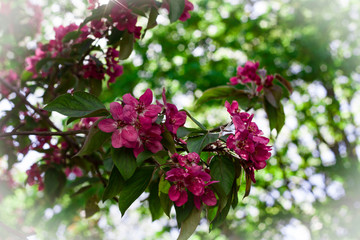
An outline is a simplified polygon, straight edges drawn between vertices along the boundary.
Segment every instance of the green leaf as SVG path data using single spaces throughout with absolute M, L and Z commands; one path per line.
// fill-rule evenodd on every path
M 267 99 L 264 99 L 264 107 L 268 117 L 271 130 L 272 129 L 276 129 L 278 135 L 285 123 L 285 116 L 283 106 L 281 102 L 278 102 L 278 108 L 273 107 L 271 103 L 269 103 Z
M 134 44 L 134 34 L 130 33 L 129 33 L 126 31 L 125 31 L 122 38 L 120 42 L 120 49 L 119 56 L 119 60 L 123 60 L 128 58 L 131 54 L 133 50 Z
M 148 167 L 142 167 L 138 168 L 134 175 L 128 180 L 126 181 L 125 185 L 121 191 L 120 190 L 119 204 L 119 208 L 123 216 L 132 203 L 143 193 L 151 180 L 152 174 L 155 168 L 151 167 L 147 166 Z
M 47 197 L 52 201 L 53 201 L 62 194 L 62 191 L 65 185 L 66 181 L 66 177 L 64 173 L 62 171 L 55 168 L 50 168 L 45 171 L 44 187 L 44 192 Z
M 114 197 L 119 194 L 122 189 L 125 185 L 125 181 L 123 177 L 121 175 L 119 171 L 116 166 L 114 166 L 111 173 L 108 183 L 105 189 L 103 194 L 102 199 L 103 202 L 108 199 L 110 199 Z
M 170 217 L 171 208 L 173 204 L 173 203 L 169 198 L 168 194 L 166 194 L 162 192 L 160 192 L 159 195 L 160 203 L 163 210 L 166 215 L 170 218 L 171 216 Z
M 105 116 L 109 115 L 109 114 L 102 102 L 92 95 L 88 93 L 84 92 L 76 92 L 72 95 L 68 93 L 62 95 L 58 97 L 47 105 L 43 110 L 52 111 L 56 111 L 64 115 L 71 117 L 87 117 L 96 115 L 97 116 Z
M 80 43 L 76 44 L 73 45 L 73 50 L 71 54 L 72 57 L 75 57 L 79 59 L 77 60 L 81 60 L 83 58 L 84 54 L 88 53 L 91 47 L 92 47 L 92 43 L 94 42 L 94 39 L 92 39 L 88 38 Z
M 78 38 L 82 33 L 82 32 L 77 30 L 75 31 L 69 32 L 63 37 L 62 42 L 62 43 L 66 43 L 72 40 L 74 40 Z
M 216 216 L 216 215 L 218 211 L 218 206 L 213 206 L 215 207 L 208 207 L 207 212 L 207 218 L 209 222 L 212 222 Z
M 227 195 L 231 192 L 235 177 L 235 169 L 234 164 L 232 159 L 226 156 L 215 156 L 211 161 L 210 167 L 211 171 L 212 180 L 216 180 L 221 182 L 214 184 L 219 185 L 220 185 L 223 190 L 224 190 L 225 194 L 226 195 Z
M 98 119 L 91 127 L 82 147 L 80 150 L 74 157 L 80 156 L 89 155 L 99 149 L 105 141 L 111 137 L 112 133 L 106 133 L 101 131 L 97 126 L 99 121 L 100 121 L 104 118 Z
M 24 70 L 21 75 L 21 81 L 24 82 L 30 80 L 33 75 L 34 74 L 28 71 Z
M 204 126 L 194 118 L 193 118 L 189 112 L 183 109 L 184 110 L 179 110 L 182 111 L 186 112 L 187 116 L 198 126 L 203 130 L 207 131 L 208 130 L 204 127 L 206 126 Z
M 185 7 L 185 0 L 170 0 L 169 3 L 169 18 L 171 23 L 177 21 L 179 19 L 183 12 Z
M 97 195 L 93 195 L 87 200 L 85 208 L 85 217 L 88 218 L 92 216 L 97 212 L 101 210 L 100 209 L 97 203 L 98 203 L 98 199 Z
M 231 197 L 230 197 L 227 202 L 226 206 L 222 209 L 211 223 L 210 226 L 210 230 L 211 230 L 218 227 L 219 226 L 224 222 L 227 216 L 230 209 L 231 203 Z
M 239 90 L 231 86 L 219 86 L 217 87 L 211 88 L 206 90 L 198 100 L 197 99 L 196 105 L 200 105 L 206 103 L 210 100 L 219 99 L 226 99 L 230 97 L 231 95 L 231 97 L 236 99 L 237 96 L 241 96 L 242 95 L 247 97 L 248 99 L 248 95 L 247 92 L 243 90 Z
M 189 152 L 195 152 L 199 154 L 202 150 L 205 147 L 209 144 L 215 142 L 218 138 L 219 134 L 215 133 L 209 133 L 209 132 L 204 135 L 188 138 L 187 143 L 187 145 Z
M 111 34 L 108 39 L 109 39 L 108 45 L 116 45 L 118 44 L 120 40 L 123 35 L 124 31 L 121 31 L 116 28 L 112 28 Z
M 158 182 L 151 184 L 149 188 L 150 190 L 150 194 L 148 199 L 149 203 L 149 208 L 151 213 L 152 219 L 152 221 L 154 221 L 158 219 L 162 216 L 163 212 L 162 205 L 161 207 L 160 199 L 158 195 Z
M 188 216 L 189 216 L 191 212 L 194 207 L 193 199 L 193 195 L 192 194 L 188 194 L 188 200 L 185 204 L 180 207 L 175 206 L 176 216 L 178 227 L 179 229 L 182 225 L 182 224 Z
M 101 94 L 102 90 L 102 81 L 97 79 L 91 78 L 90 77 L 89 82 L 90 93 L 94 95 L 95 96 L 99 96 Z
M 193 128 L 180 127 L 179 129 L 178 127 L 177 133 L 177 137 L 181 138 L 189 135 L 193 133 L 204 133 L 208 131 L 206 131 Z
M 149 151 L 146 151 L 146 150 L 142 152 L 137 156 L 136 160 L 137 166 L 141 166 L 142 163 L 146 160 L 150 158 L 154 155 L 155 155 L 155 154 Z
M 249 195 L 250 193 L 252 181 L 251 182 L 250 174 L 246 172 L 245 177 L 246 175 L 246 184 L 245 193 L 243 197 L 243 199 Z
M 116 149 L 118 148 L 112 148 L 112 158 L 114 163 L 118 169 L 125 180 L 128 180 L 134 173 L 137 167 L 136 159 L 133 153 L 132 149 L 126 148 L 122 148 Z
M 174 154 L 176 152 L 176 148 L 175 143 L 172 135 L 166 128 L 162 135 L 163 138 L 162 138 L 161 142 L 164 147 L 170 151 L 170 153 Z
M 200 210 L 195 207 L 194 207 L 191 212 L 190 214 L 182 224 L 181 226 L 181 230 L 179 235 L 178 240 L 187 240 L 193 234 L 200 222 L 200 220 L 201 210 Z
M 275 74 L 275 79 L 279 80 L 279 81 L 283 86 L 287 88 L 287 89 L 291 94 L 293 91 L 293 89 L 290 82 L 288 81 L 280 75 L 279 74 Z
M 159 186 L 159 194 L 162 193 L 166 194 L 167 195 L 169 190 L 171 186 L 171 185 L 166 179 L 165 181 L 165 177 L 163 174 L 161 178 L 160 177 Z
M 149 17 L 148 18 L 148 22 L 145 30 L 146 32 L 149 28 L 150 29 L 154 28 L 157 24 L 156 20 L 158 15 L 159 15 L 159 14 L 156 7 L 153 6 L 150 11 Z

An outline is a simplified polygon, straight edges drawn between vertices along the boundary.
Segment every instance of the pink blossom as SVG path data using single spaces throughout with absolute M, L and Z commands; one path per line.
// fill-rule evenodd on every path
M 123 105 L 116 102 L 110 104 L 110 109 L 113 119 L 105 119 L 99 122 L 99 130 L 106 132 L 112 132 L 112 147 L 117 148 L 124 147 L 133 149 L 134 155 L 136 156 L 146 149 L 154 153 L 155 153 L 163 149 L 161 142 L 162 137 L 160 125 L 155 122 L 158 116 L 161 111 L 161 107 L 153 104 L 151 104 L 153 96 L 152 90 L 147 89 L 143 95 L 138 99 L 134 98 L 131 94 L 125 94 L 123 97 Z
M 173 168 L 166 173 L 166 177 L 165 179 L 173 183 L 169 190 L 169 196 L 170 200 L 174 201 L 176 206 L 181 206 L 186 203 L 188 199 L 188 195 L 187 190 L 194 195 L 194 204 L 199 210 L 203 201 L 207 206 L 212 206 L 216 205 L 217 200 L 213 192 L 208 186 L 217 181 L 210 181 L 211 177 L 205 170 L 202 165 L 198 165 L 200 158 L 197 153 L 189 153 L 188 155 L 182 156 L 176 153 L 171 157 L 171 158 L 175 164 Z
M 163 103 L 164 101 L 165 113 L 166 117 L 165 124 L 166 128 L 172 133 L 176 135 L 178 128 L 185 125 L 186 120 L 186 116 L 187 118 L 186 112 L 182 111 L 178 111 L 177 107 L 173 104 L 169 103 L 167 103 L 165 93 L 165 88 L 164 88 L 162 93 Z M 158 103 L 159 107 L 161 104 Z
M 40 191 L 42 191 L 44 189 L 44 185 L 43 178 L 41 175 L 40 169 L 39 169 L 37 164 L 35 163 L 34 163 L 29 170 L 26 171 L 27 176 L 28 174 L 27 183 L 31 186 L 35 184 L 39 184 L 38 189 Z
M 123 74 L 123 67 L 117 63 L 119 63 L 119 60 L 117 59 L 119 56 L 119 51 L 113 48 L 108 48 L 106 58 L 107 71 L 106 72 L 110 78 L 108 82 L 108 86 L 110 82 L 111 83 L 114 83 L 117 77 Z
M 111 11 L 110 16 L 112 18 L 114 25 L 118 30 L 122 31 L 126 30 L 130 33 L 134 33 L 134 37 L 138 38 L 140 37 L 140 33 L 141 27 L 137 27 L 136 25 L 137 21 L 137 16 L 131 12 L 131 11 L 128 7 L 127 2 L 123 0 L 119 0 L 121 1 L 116 1 Z
M 191 17 L 189 11 L 193 11 L 194 10 L 194 6 L 193 5 L 190 1 L 186 0 L 185 1 L 185 5 L 184 10 L 182 14 L 179 19 L 179 20 L 184 22 L 185 21 Z
M 266 166 L 266 160 L 270 159 L 271 153 L 271 146 L 267 146 L 269 139 L 263 136 L 263 132 L 260 130 L 255 122 L 252 122 L 253 116 L 245 112 L 240 112 L 240 110 L 235 107 L 239 105 L 235 101 L 230 105 L 228 102 L 224 103 L 232 117 L 232 120 L 235 126 L 235 133 L 229 136 L 226 143 L 228 148 L 232 150 L 237 154 L 243 159 L 249 161 L 249 166 L 257 170 L 262 169 Z
M 241 84 L 254 83 L 256 84 L 256 91 L 259 92 L 264 88 L 262 87 L 268 87 L 272 86 L 272 82 L 275 76 L 271 75 L 266 75 L 266 70 L 262 69 L 258 69 L 259 67 L 259 62 L 255 62 L 247 61 L 244 66 L 245 67 L 239 66 L 237 69 L 237 76 L 233 77 L 230 78 L 230 84 L 233 85 Z
M 110 103 L 110 112 L 113 118 L 114 119 L 105 119 L 99 122 L 98 126 L 100 130 L 108 133 L 113 132 L 112 137 L 112 146 L 115 148 L 120 148 L 124 146 L 129 148 L 133 148 L 136 143 L 136 139 L 138 138 L 138 134 L 135 128 L 131 124 L 131 119 L 126 118 L 123 114 L 123 108 L 121 104 L 117 102 Z

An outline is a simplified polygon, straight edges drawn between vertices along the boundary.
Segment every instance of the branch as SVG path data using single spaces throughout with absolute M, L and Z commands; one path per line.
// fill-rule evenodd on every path
M 45 136 L 63 136 L 81 134 L 87 134 L 88 132 L 88 130 L 72 130 L 64 132 L 58 131 L 59 132 L 41 131 L 30 131 L 12 132 L 4 133 L 0 134 L 0 138 L 4 137 L 15 136 L 21 136 L 19 135 L 26 136 L 30 135 Z

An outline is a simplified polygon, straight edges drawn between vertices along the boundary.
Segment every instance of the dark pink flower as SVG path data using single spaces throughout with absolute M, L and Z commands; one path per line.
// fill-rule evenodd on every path
M 35 163 L 34 163 L 29 170 L 26 171 L 27 176 L 28 174 L 27 183 L 31 186 L 35 184 L 39 184 L 38 189 L 40 191 L 42 191 L 44 187 L 43 177 L 41 175 L 40 169 L 39 169 L 37 164 Z
M 172 133 L 176 135 L 177 131 L 179 127 L 184 126 L 187 117 L 186 112 L 182 111 L 178 111 L 177 107 L 173 104 L 169 103 L 167 103 L 165 93 L 165 88 L 164 88 L 162 93 L 163 103 L 164 101 L 165 113 L 166 117 L 165 124 L 166 128 Z M 158 103 L 159 106 L 162 105 Z
M 185 5 L 184 10 L 182 14 L 179 19 L 179 20 L 184 22 L 185 21 L 191 17 L 189 11 L 193 11 L 194 10 L 194 6 L 193 5 L 190 1 L 186 0 L 185 1 Z
M 136 25 L 137 21 L 137 16 L 134 14 L 132 12 L 128 7 L 127 2 L 123 0 L 118 0 L 114 5 L 111 11 L 110 16 L 111 17 L 115 27 L 119 30 L 122 31 L 126 30 L 130 33 L 134 33 L 135 37 L 138 38 L 140 37 L 139 33 L 141 29 L 141 27 L 137 27 Z
M 72 173 L 75 174 L 76 177 L 81 177 L 83 174 L 82 170 L 78 167 L 74 166 L 76 167 L 71 168 L 71 170 L 68 166 L 65 170 L 65 173 L 67 177 Z
M 198 165 L 200 158 L 197 153 L 193 153 L 183 156 L 175 153 L 171 158 L 175 164 L 174 168 L 166 172 L 166 180 L 174 183 L 169 190 L 169 196 L 170 200 L 174 201 L 176 206 L 181 206 L 187 202 L 188 198 L 187 190 L 194 195 L 194 203 L 197 208 L 200 209 L 202 200 L 206 205 L 211 206 L 215 205 L 217 201 L 215 196 L 211 189 L 210 190 L 208 186 L 218 181 L 210 181 L 211 177 L 202 166 Z
M 131 120 L 123 115 L 123 108 L 121 104 L 117 102 L 110 103 L 110 112 L 113 118 L 114 119 L 105 119 L 99 122 L 98 126 L 100 130 L 108 133 L 112 132 L 112 146 L 115 148 L 120 148 L 124 146 L 129 148 L 133 148 L 136 144 L 136 141 L 138 137 L 138 133 L 135 128 L 131 124 Z
M 230 105 L 227 101 L 225 105 L 232 117 L 232 120 L 235 126 L 235 133 L 229 136 L 226 143 L 228 148 L 232 150 L 242 158 L 245 160 L 249 161 L 249 166 L 257 170 L 262 169 L 266 166 L 266 160 L 270 159 L 271 153 L 271 146 L 267 146 L 269 139 L 263 136 L 263 132 L 260 130 L 255 122 L 252 122 L 253 116 L 247 113 L 243 112 L 236 108 L 238 102 L 234 102 Z
M 233 77 L 230 78 L 230 84 L 233 85 L 241 84 L 254 83 L 256 84 L 256 92 L 260 92 L 263 88 L 264 87 L 268 87 L 272 86 L 272 82 L 275 76 L 271 75 L 266 75 L 266 70 L 264 69 L 258 69 L 259 67 L 259 62 L 255 62 L 247 61 L 244 66 L 244 67 L 239 66 L 237 69 L 237 75 Z

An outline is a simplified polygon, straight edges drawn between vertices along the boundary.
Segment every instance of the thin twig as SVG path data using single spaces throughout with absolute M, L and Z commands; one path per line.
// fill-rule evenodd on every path
M 0 139 L 1 137 L 18 136 L 26 136 L 30 135 L 45 136 L 63 136 L 81 134 L 87 134 L 88 132 L 88 130 L 72 130 L 64 132 L 60 131 L 56 132 L 46 131 L 24 131 L 12 132 L 4 133 L 0 134 Z

